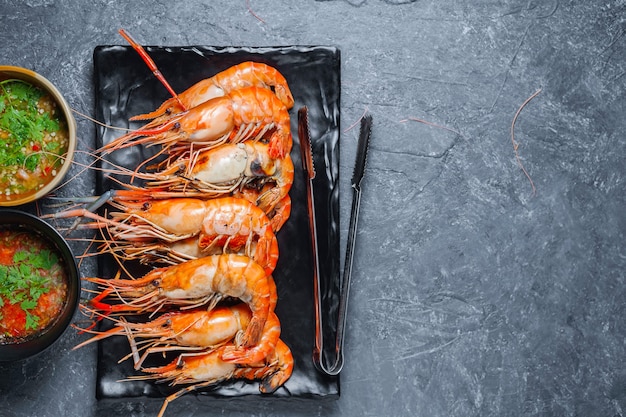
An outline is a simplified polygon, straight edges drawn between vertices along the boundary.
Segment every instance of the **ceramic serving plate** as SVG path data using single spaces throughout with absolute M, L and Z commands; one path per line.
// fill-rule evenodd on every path
M 280 256 L 274 275 L 279 297 L 276 312 L 281 321 L 282 330 L 281 337 L 294 353 L 295 365 L 292 377 L 270 397 L 285 398 L 329 398 L 340 395 L 338 377 L 328 377 L 318 372 L 312 362 L 315 331 L 312 264 L 306 204 L 304 175 L 302 170 L 297 133 L 297 109 L 308 106 L 314 161 L 316 168 L 315 193 L 320 265 L 324 299 L 325 323 L 334 323 L 339 294 L 339 202 L 338 195 L 340 71 L 340 52 L 333 47 L 281 47 L 271 48 L 194 46 L 190 47 L 146 47 L 146 50 L 175 91 L 181 92 L 195 83 L 233 65 L 249 60 L 266 63 L 278 69 L 287 79 L 296 103 L 290 113 L 294 144 L 291 154 L 295 168 L 295 179 L 290 193 L 292 200 L 292 214 L 278 234 Z M 94 50 L 94 68 L 96 92 L 96 118 L 111 126 L 137 129 L 141 124 L 127 121 L 131 116 L 151 111 L 170 96 L 133 49 L 125 46 L 100 46 Z M 117 362 L 130 351 L 127 341 L 120 337 L 100 342 L 98 365 L 97 396 L 101 399 L 140 397 L 163 397 L 181 388 L 147 381 L 118 382 L 131 375 L 137 375 L 131 361 Z M 241 381 L 224 382 L 202 390 L 198 394 L 219 397 L 259 396 L 258 384 Z M 109 161 L 130 167 L 136 166 L 156 150 L 152 148 L 125 148 L 106 157 Z M 104 145 L 122 134 L 118 129 L 98 128 L 96 147 Z M 109 258 L 101 257 L 100 272 L 104 277 L 112 277 L 118 268 Z M 106 176 L 100 175 L 97 186 L 100 193 L 117 186 Z M 328 337 L 331 341 L 334 328 L 327 328 Z

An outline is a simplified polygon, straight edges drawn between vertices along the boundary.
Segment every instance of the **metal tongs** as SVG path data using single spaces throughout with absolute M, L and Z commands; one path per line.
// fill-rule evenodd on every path
M 324 348 L 324 343 L 322 319 L 322 300 L 320 282 L 314 195 L 313 190 L 313 180 L 315 176 L 310 134 L 308 122 L 308 109 L 304 107 L 298 111 L 298 132 L 300 141 L 302 162 L 306 177 L 307 205 L 312 244 L 312 253 L 314 268 L 315 319 L 316 323 L 315 336 L 315 345 L 313 355 L 313 362 L 317 369 L 331 376 L 337 376 L 343 367 L 344 361 L 343 350 L 344 332 L 346 323 L 348 299 L 350 284 L 360 204 L 361 192 L 360 184 L 363 177 L 372 124 L 372 119 L 370 115 L 364 116 L 361 120 L 360 133 L 357 147 L 356 160 L 351 183 L 353 195 L 344 269 L 341 284 L 341 290 L 338 309 L 335 345 L 335 360 L 329 368 L 323 356 Z

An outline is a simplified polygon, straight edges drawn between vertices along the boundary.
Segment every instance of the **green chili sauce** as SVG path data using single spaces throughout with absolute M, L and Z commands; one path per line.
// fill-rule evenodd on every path
M 33 194 L 50 182 L 59 172 L 63 163 L 63 156 L 68 150 L 69 134 L 66 120 L 53 97 L 40 88 L 21 80 L 9 79 L 0 82 L 0 201 L 9 201 Z
M 55 322 L 65 303 L 68 291 L 67 275 L 56 250 L 48 246 L 47 242 L 35 233 L 8 229 L 0 229 L 0 344 L 14 343 L 30 339 Z

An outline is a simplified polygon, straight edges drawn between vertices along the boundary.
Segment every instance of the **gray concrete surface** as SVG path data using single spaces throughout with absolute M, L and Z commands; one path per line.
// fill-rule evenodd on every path
M 625 161 L 626 5 L 622 0 L 476 1 L 346 1 L 280 0 L 163 2 L 153 1 L 0 0 L 0 63 L 29 67 L 45 75 L 61 89 L 72 107 L 88 116 L 94 109 L 92 54 L 97 45 L 125 44 L 116 31 L 123 27 L 146 45 L 280 46 L 289 45 L 332 45 L 342 53 L 341 138 L 341 234 L 345 243 L 350 200 L 349 184 L 358 130 L 349 128 L 368 110 L 374 118 L 374 129 L 365 179 L 346 340 L 346 365 L 341 375 L 341 397 L 335 401 L 209 400 L 188 395 L 169 406 L 166 416 L 521 416 L 622 416 L 626 415 L 625 236 Z M 82 337 L 70 330 L 50 351 L 18 364 L 0 364 L 0 416 L 156 416 L 160 400 L 105 403 L 95 401 L 96 347 L 70 351 Z M 81 150 L 92 150 L 96 131 L 93 122 L 78 116 Z M 94 193 L 94 173 L 73 171 L 81 176 L 71 185 L 87 194 Z M 541 92 L 520 111 L 511 139 L 511 126 L 518 109 L 536 91 Z M 93 260 L 86 260 L 83 271 L 93 271 Z M 516 158 L 516 151 L 530 178 L 526 177 Z M 77 160 L 89 162 L 89 156 L 82 153 Z

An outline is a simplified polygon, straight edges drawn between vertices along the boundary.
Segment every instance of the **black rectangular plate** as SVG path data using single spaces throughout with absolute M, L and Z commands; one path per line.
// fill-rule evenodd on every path
M 323 305 L 325 323 L 332 323 L 324 331 L 332 341 L 339 291 L 339 204 L 338 193 L 339 153 L 340 51 L 332 47 L 214 47 L 192 46 L 187 47 L 146 47 L 146 50 L 175 91 L 181 92 L 195 83 L 240 62 L 249 61 L 263 62 L 276 68 L 285 76 L 294 95 L 295 105 L 290 112 L 294 144 L 291 154 L 295 168 L 294 183 L 291 190 L 292 212 L 288 221 L 278 233 L 280 256 L 274 275 L 279 297 L 276 312 L 281 321 L 282 330 L 281 337 L 291 349 L 295 360 L 294 372 L 286 384 L 271 396 L 282 398 L 331 398 L 339 396 L 339 379 L 318 373 L 312 362 L 315 330 L 311 251 L 306 206 L 305 181 L 301 163 L 297 133 L 297 110 L 304 105 L 308 108 L 316 173 L 315 190 Z M 127 46 L 98 46 L 94 52 L 94 67 L 97 119 L 110 126 L 138 128 L 141 124 L 129 123 L 129 117 L 152 110 L 170 96 L 132 48 Z M 145 381 L 119 382 L 123 378 L 137 374 L 129 360 L 118 364 L 118 360 L 129 352 L 128 343 L 121 337 L 100 341 L 98 361 L 97 398 L 104 399 L 143 397 L 163 397 L 181 388 Z M 258 384 L 241 381 L 229 381 L 199 391 L 203 395 L 222 397 L 259 397 Z M 135 166 L 150 153 L 150 149 L 138 147 L 118 151 L 106 157 L 112 162 L 127 166 Z M 97 133 L 97 148 L 123 134 L 120 130 L 101 127 Z M 103 257 L 99 265 L 101 276 L 110 277 L 116 272 L 115 264 Z M 117 187 L 107 176 L 100 174 L 97 178 L 98 193 Z

